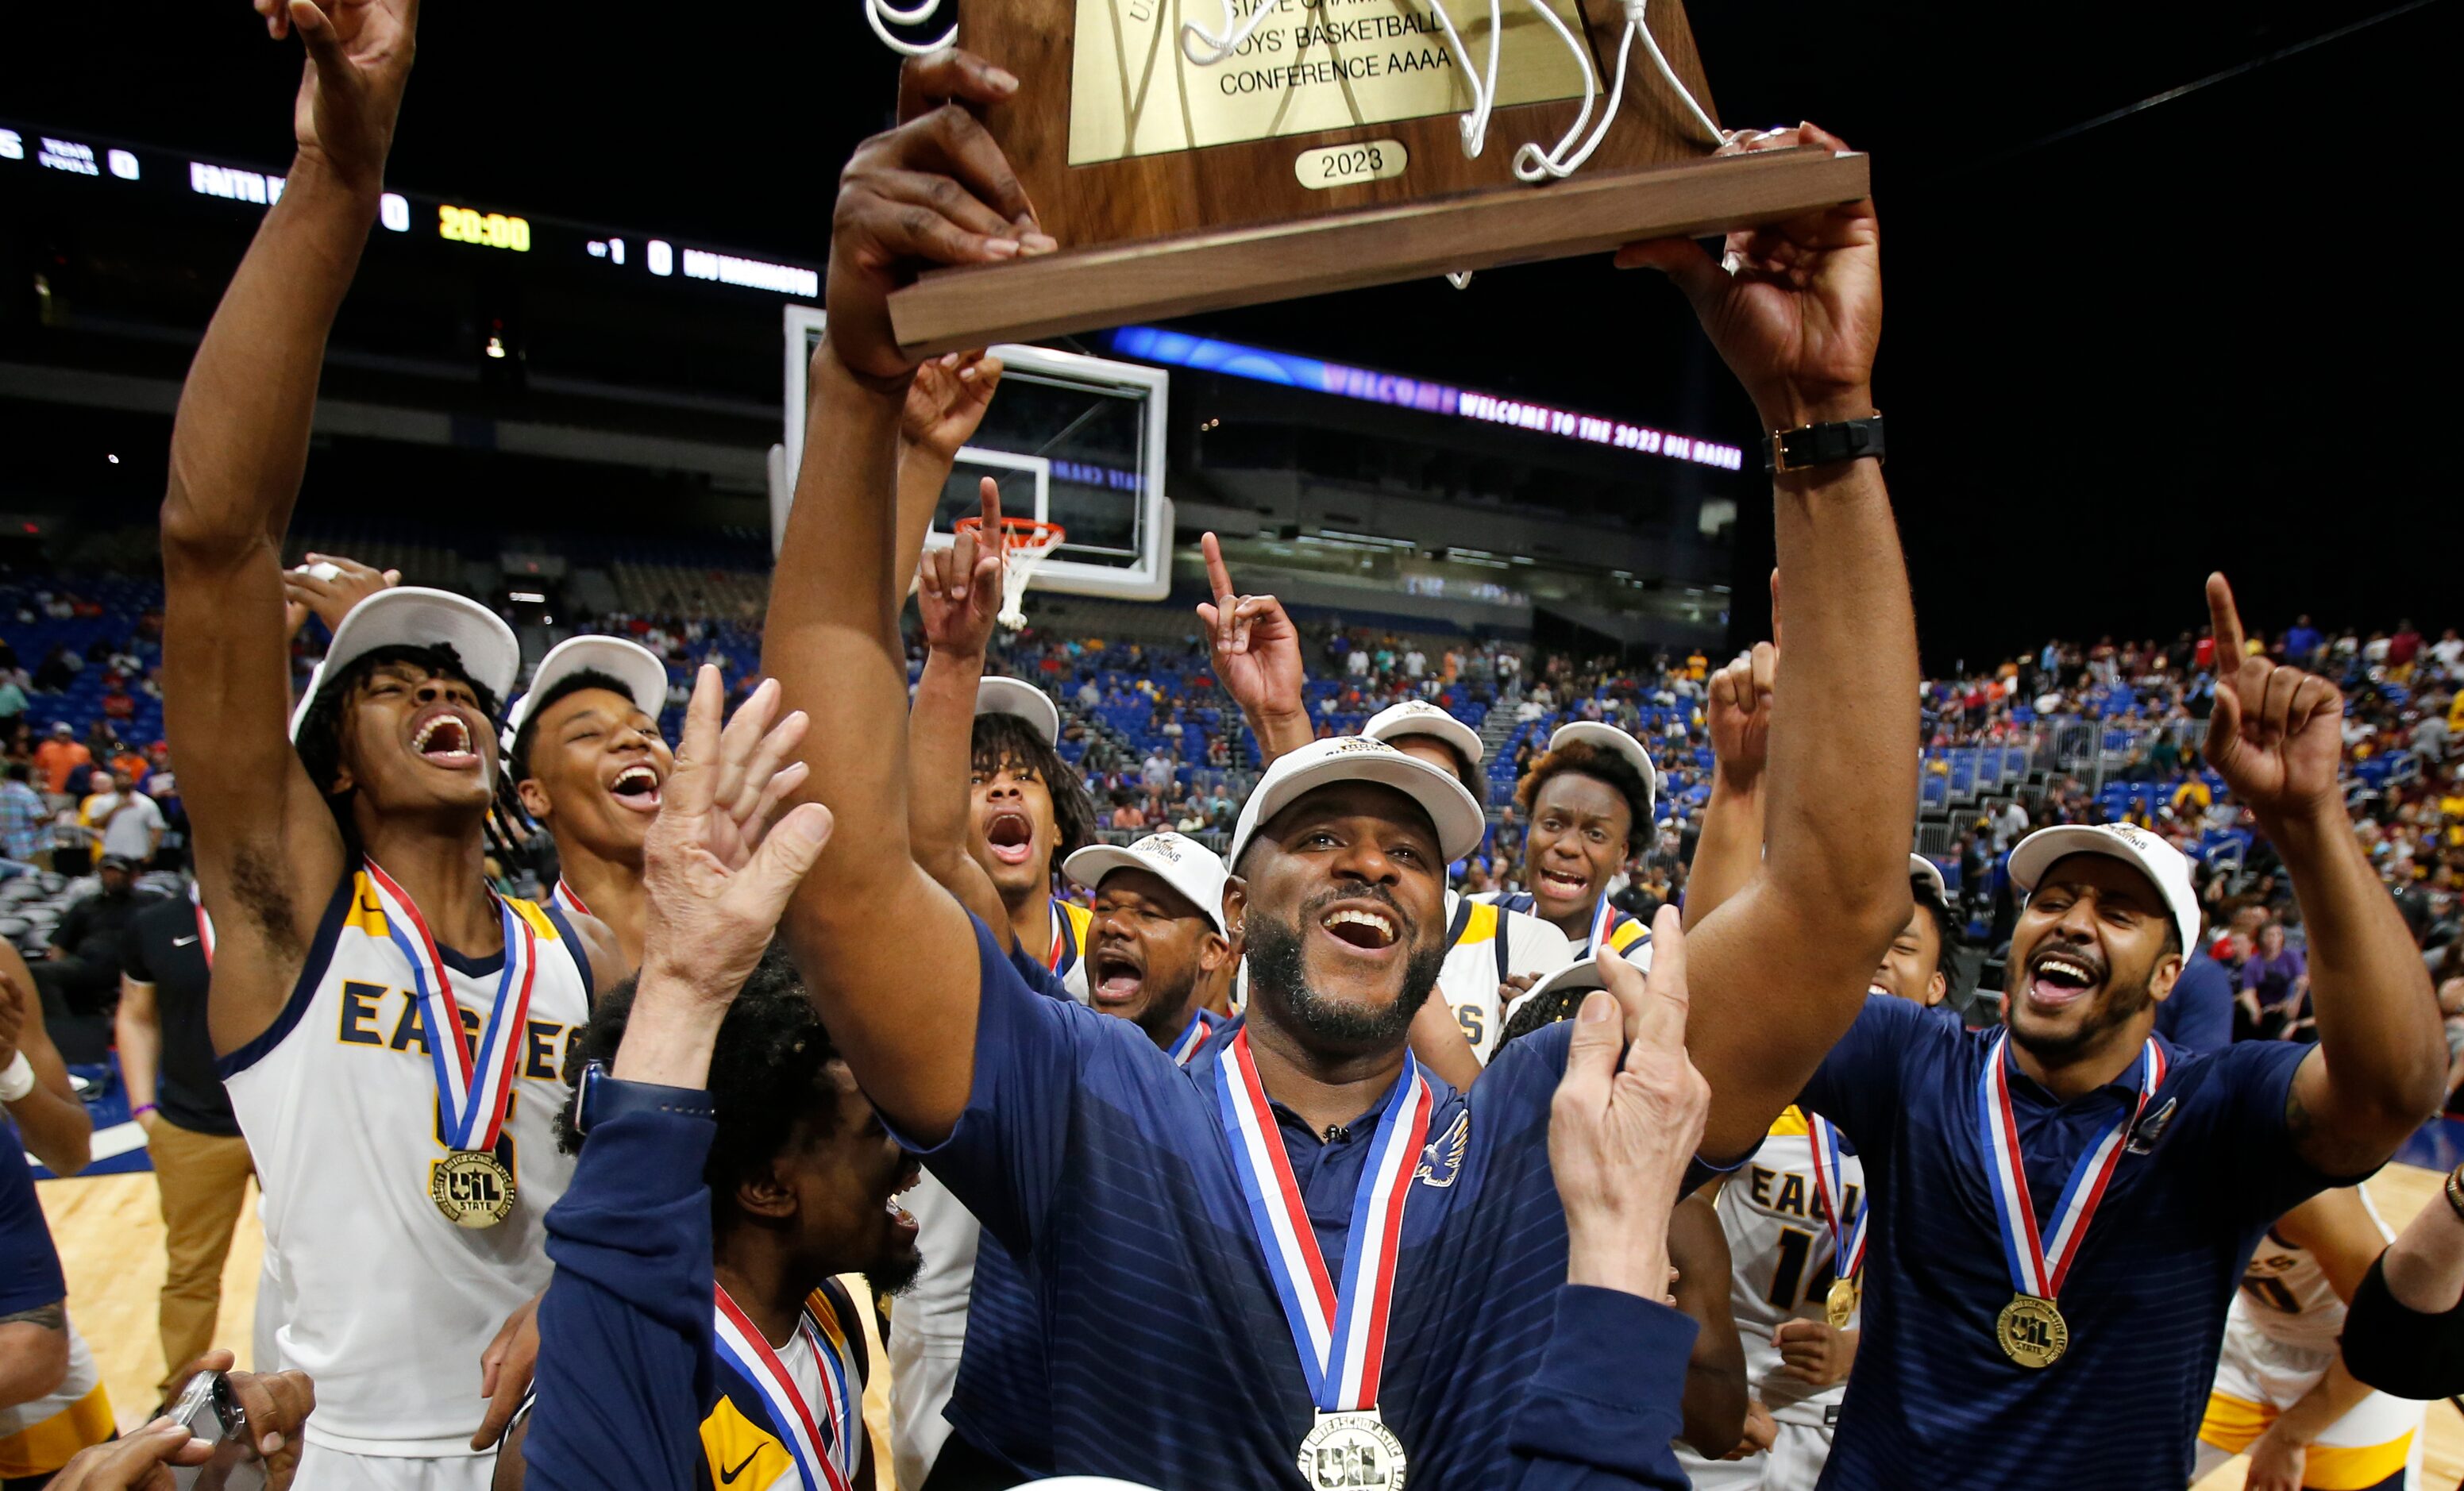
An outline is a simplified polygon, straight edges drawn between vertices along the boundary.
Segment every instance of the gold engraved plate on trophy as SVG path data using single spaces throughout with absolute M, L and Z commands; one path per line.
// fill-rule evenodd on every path
M 2005 1354 L 2020 1366 L 2038 1370 L 2058 1361 L 2067 1350 L 2068 1333 L 2066 1322 L 2054 1302 L 2034 1295 L 2016 1294 L 1999 1314 L 1996 1326 L 1997 1340 Z
M 1374 1408 L 1354 1411 L 1318 1410 L 1314 1426 L 1300 1446 L 1296 1463 L 1306 1484 L 1320 1491 L 1355 1488 L 1359 1491 L 1404 1491 L 1408 1465 L 1402 1445 Z
M 1325 189 L 1401 177 L 1408 164 L 1408 153 L 1402 142 L 1391 138 L 1304 150 L 1294 159 L 1294 172 L 1301 185 L 1315 189 Z
M 1208 66 L 1191 61 L 1179 48 L 1180 26 L 1191 15 L 1211 28 L 1221 25 L 1221 0 L 1076 0 L 1067 161 L 1074 165 L 1468 111 L 1471 98 L 1432 0 L 1233 0 L 1237 23 L 1244 23 L 1262 2 L 1276 11 L 1235 54 Z M 1504 5 L 1497 66 L 1497 107 L 1581 98 L 1584 65 L 1530 3 Z M 1489 8 L 1473 0 L 1450 0 L 1458 31 L 1474 66 L 1485 68 L 1489 42 Z M 1551 10 L 1578 40 L 1587 34 L 1575 0 L 1546 0 Z M 1515 141 L 1500 137 L 1490 147 L 1510 151 Z
M 512 1212 L 517 1189 L 511 1170 L 490 1151 L 457 1150 L 431 1163 L 429 1187 L 430 1198 L 444 1216 L 459 1227 L 483 1230 L 502 1222 Z

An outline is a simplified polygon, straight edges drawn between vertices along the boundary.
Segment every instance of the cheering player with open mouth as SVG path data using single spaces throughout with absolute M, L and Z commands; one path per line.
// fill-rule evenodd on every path
M 1236 828 L 1224 919 L 1247 937 L 1250 999 L 1243 1030 L 1178 1067 L 1134 1026 L 1033 992 L 1013 958 L 1014 936 L 974 919 L 911 861 L 900 715 L 905 673 L 892 589 L 898 408 L 913 365 L 890 331 L 887 293 L 930 263 L 986 263 L 1055 247 L 967 102 L 951 102 L 867 143 L 843 173 L 828 277 L 829 331 L 813 362 L 811 429 L 765 627 L 765 667 L 817 711 L 810 793 L 838 816 L 837 835 L 793 899 L 783 927 L 834 1037 L 887 1119 L 1036 1278 L 1049 1411 L 1023 1425 L 1001 1400 L 954 1399 L 953 1421 L 1015 1464 L 1047 1452 L 1054 1470 L 1179 1485 L 1332 1479 L 1489 1487 L 1555 1468 L 1679 1485 L 1667 1453 L 1691 1327 L 1663 1306 L 1665 1211 L 1618 1231 L 1639 1272 L 1661 1269 L 1619 1323 L 1625 1370 L 1599 1373 L 1590 1395 L 1551 1394 L 1534 1376 L 1552 1330 L 1581 1329 L 1587 1295 L 1562 1294 L 1592 1233 L 1573 1237 L 1547 1152 L 1561 1071 L 1621 1008 L 1640 1020 L 1636 971 L 1609 958 L 1618 995 L 1504 1053 L 1467 1097 L 1424 1076 L 1405 1039 L 1445 953 L 1444 866 L 1479 841 L 1481 809 L 1451 773 L 1373 739 L 1323 741 L 1277 759 Z M 1776 745 L 1771 851 L 1758 876 L 1693 937 L 1688 1052 L 1710 1086 L 1704 1152 L 1732 1159 L 1752 1147 L 1856 1012 L 1881 952 L 1907 915 L 1903 860 L 1915 783 L 1893 769 L 1915 752 L 1913 624 L 1887 496 L 1870 458 L 1793 469 L 1775 483 L 1779 560 L 1813 621 L 1780 674 L 1775 710 L 1802 712 L 1801 746 Z M 1870 364 L 1879 331 L 1879 233 L 1861 202 L 1734 238 L 1734 276 L 1682 240 L 1629 251 L 1680 284 L 1774 429 L 1871 418 Z M 1016 80 L 948 52 L 911 66 L 909 96 L 1012 104 Z M 1758 143 L 1839 145 L 1810 128 Z M 1477 1313 L 1462 1308 L 1464 1279 L 1488 1290 Z

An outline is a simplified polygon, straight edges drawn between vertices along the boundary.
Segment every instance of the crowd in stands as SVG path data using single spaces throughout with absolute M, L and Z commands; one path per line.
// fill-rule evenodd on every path
M 2129 821 L 2169 839 L 2199 861 L 2218 956 L 2250 984 L 2268 1020 L 2288 1025 L 2301 940 L 2275 858 L 2198 755 L 2213 695 L 2212 641 L 2186 631 L 2171 642 L 2048 643 L 2035 653 L 1925 684 L 1922 849 L 1941 863 L 1982 947 L 1995 944 L 2011 910 L 1998 859 L 2031 825 Z M 1309 701 L 1321 736 L 1350 733 L 1378 710 L 1409 697 L 1437 703 L 1488 739 L 1489 839 L 1458 871 L 1469 888 L 1513 888 L 1525 828 L 1512 791 L 1557 724 L 1578 718 L 1620 725 L 1645 741 L 1659 769 L 1659 837 L 1630 867 L 1619 902 L 1641 914 L 1681 896 L 1713 762 L 1702 711 L 1711 660 L 1700 649 L 1639 661 L 1537 653 L 1503 642 L 1414 635 L 1319 615 L 1301 619 L 1311 666 Z M 0 861 L 83 869 L 99 860 L 115 803 L 141 795 L 156 802 L 174 851 L 181 838 L 175 778 L 160 737 L 160 586 L 126 576 L 27 577 L 0 586 L 0 742 L 14 779 L 0 791 Z M 1213 842 L 1227 833 L 1260 764 L 1256 744 L 1214 676 L 1196 623 L 1134 636 L 1087 636 L 1037 625 L 997 638 L 991 667 L 1041 684 L 1063 708 L 1062 756 L 1085 774 L 1105 836 L 1122 841 L 1166 825 Z M 2390 631 L 2321 630 L 2305 616 L 2265 645 L 2273 655 L 2324 671 L 2345 691 L 2348 787 L 2358 830 L 2425 948 L 2459 946 L 2458 879 L 2464 872 L 2464 639 L 2450 627 L 2432 641 L 2407 620 Z M 671 664 L 669 730 L 676 728 L 693 667 L 715 663 L 739 693 L 759 675 L 759 635 L 747 619 L 759 577 L 665 597 L 662 610 L 604 614 L 583 628 L 630 635 Z M 2444 983 L 2464 1045 L 2464 955 L 2449 955 Z M 294 644 L 300 682 L 318 658 L 320 630 L 308 625 Z M 911 669 L 923 665 L 920 636 L 911 641 Z

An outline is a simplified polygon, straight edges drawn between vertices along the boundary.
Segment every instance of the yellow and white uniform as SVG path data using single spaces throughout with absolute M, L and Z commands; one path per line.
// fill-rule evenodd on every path
M 1749 1164 L 1725 1179 L 1715 1204 L 1731 1255 L 1731 1308 L 1744 1345 L 1749 1395 L 1769 1408 L 1778 1429 L 1771 1450 L 1734 1461 L 1706 1461 L 1680 1442 L 1677 1457 L 1698 1491 L 1812 1491 L 1827 1458 L 1845 1384 L 1819 1390 L 1784 1371 L 1771 1335 L 1784 1320 L 1825 1320 L 1825 1296 L 1834 1276 L 1834 1239 L 1817 1198 L 1810 1129 L 1803 1113 L 1793 1106 L 1784 1110 Z M 1853 1218 L 1861 1201 L 1861 1164 L 1854 1154 L 1842 1154 L 1840 1168 L 1845 1208 Z
M 2271 1228 L 2256 1247 L 2231 1305 L 2219 1362 L 2198 1440 L 2197 1476 L 2205 1476 L 2251 1443 L 2321 1379 L 2336 1357 L 2346 1308 L 2310 1251 L 2285 1241 Z M 2419 1483 L 2424 1404 L 2374 1392 L 2318 1436 L 2308 1448 L 2302 1484 L 2320 1491 L 2351 1491 L 2381 1486 L 2401 1473 L 2405 1488 Z M 2382 1238 L 2393 1237 L 2364 1192 L 2361 1197 Z
M 1090 997 L 1087 980 L 1086 954 L 1091 931 L 1092 913 L 1089 908 L 1053 896 L 1051 918 L 1053 932 L 1046 958 L 1046 967 L 1061 977 L 1069 994 L 1082 1004 L 1088 1002 Z
M 393 940 L 368 871 L 355 865 L 329 903 L 294 993 L 270 1029 L 221 1062 L 224 1080 L 261 1179 L 264 1238 L 289 1308 L 276 1335 L 282 1365 L 307 1371 L 318 1385 L 318 1411 L 305 1430 L 298 1491 L 366 1487 L 449 1490 L 486 1486 L 495 1456 L 467 1446 L 486 1405 L 478 1394 L 480 1355 L 505 1319 L 547 1284 L 543 1216 L 568 1186 L 575 1161 L 559 1151 L 552 1120 L 567 1094 L 567 1058 L 592 1000 L 588 955 L 562 913 L 523 900 L 507 903 L 532 932 L 533 973 L 526 1020 L 511 1045 L 512 1094 L 502 1130 L 517 1191 L 510 1217 L 485 1230 L 455 1226 L 429 1197 L 429 1165 L 444 1156 L 438 1096 L 409 957 Z M 474 960 L 438 949 L 463 1023 L 475 1041 L 495 1005 L 504 954 Z
M 1450 1007 L 1465 1038 L 1483 1064 L 1494 1054 L 1505 1020 L 1499 989 L 1507 977 L 1527 975 L 1544 976 L 1574 961 L 1574 951 L 1560 930 L 1538 917 L 1475 898 L 1463 898 L 1450 888 L 1446 896 L 1447 926 L 1454 934 L 1438 977 L 1437 993 Z
M 69 1351 L 69 1369 L 59 1388 L 40 1398 L 13 1406 L 0 1406 L 0 1480 L 47 1476 L 60 1468 L 81 1449 L 109 1440 L 115 1432 L 114 1414 L 93 1355 L 72 1321 L 65 1326 Z M 0 1125 L 0 1136 L 13 1141 L 15 1136 Z

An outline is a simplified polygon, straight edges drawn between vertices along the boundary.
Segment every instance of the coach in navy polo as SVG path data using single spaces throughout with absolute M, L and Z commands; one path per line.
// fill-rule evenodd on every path
M 1872 1218 L 1859 1350 L 1821 1487 L 1903 1487 L 1915 1464 L 1929 1486 L 2183 1487 L 2233 1292 L 2262 1229 L 2307 1195 L 2372 1172 L 2438 1103 L 2444 1056 L 2431 987 L 2399 916 L 2352 836 L 2339 787 L 2342 697 L 2326 681 L 2251 657 L 2217 688 L 2209 757 L 2284 859 L 2309 928 L 2319 1043 L 2253 1042 L 2194 1054 L 2151 1033 L 2200 924 L 2187 860 L 2160 838 L 2129 825 L 2052 827 L 2029 836 L 2010 857 L 2013 882 L 2030 895 L 2012 938 L 2008 1030 L 1960 1031 L 1898 1001 L 1874 998 L 1805 1090 L 1805 1105 L 1838 1123 L 1861 1154 Z M 2220 658 L 2245 658 L 2232 599 L 2220 576 L 2209 583 Z
M 956 105 L 869 141 L 843 175 L 832 237 L 828 337 L 814 356 L 808 446 L 769 602 L 763 666 L 812 716 L 806 791 L 838 815 L 837 834 L 783 923 L 834 1038 L 876 1105 L 1003 1244 L 1029 1261 L 1042 1294 L 1052 1468 L 1165 1485 L 1294 1485 L 1297 1452 L 1340 1414 L 1356 1426 L 1374 1362 L 1375 1412 L 1422 1487 L 1510 1485 L 1529 1425 L 1560 1407 L 1530 1380 L 1568 1269 L 1567 1221 L 1548 1175 L 1548 1115 L 1569 1038 L 1542 1035 L 1486 1072 L 1468 1100 L 1435 1083 L 1421 1100 L 1404 1037 L 1443 955 L 1445 864 L 1473 838 L 1479 814 L 1450 776 L 1375 743 L 1343 743 L 1294 762 L 1309 790 L 1253 807 L 1225 905 L 1251 950 L 1246 1040 L 1219 1041 L 1181 1069 L 1126 1023 L 1029 995 L 1000 943 L 909 860 L 898 606 L 906 567 L 892 535 L 899 412 L 913 365 L 890 327 L 887 293 L 931 263 L 979 263 L 1053 248 L 996 147 Z M 1915 647 L 1903 563 L 1875 457 L 1794 468 L 1775 480 L 1778 562 L 1796 614 L 1774 704 L 1794 743 L 1773 742 L 1770 853 L 1754 879 L 1690 938 L 1689 1054 L 1711 1088 L 1703 1152 L 1735 1157 L 1755 1144 L 1858 1011 L 1872 969 L 1909 910 L 1903 866 L 1913 804 Z M 1634 247 L 1625 261 L 1661 270 L 1682 288 L 1773 430 L 1873 419 L 1869 371 L 1879 332 L 1879 232 L 1861 202 L 1731 239 L 1732 274 L 1686 240 Z M 1294 1257 L 1312 1250 L 1351 1302 L 1395 1264 L 1383 1335 L 1345 1336 L 1343 1374 L 1305 1366 L 1292 1323 Z M 906 96 L 1019 103 L 1014 80 L 947 53 L 913 66 Z M 1661 1459 L 1667 1445 L 1605 1435 L 1594 1454 Z M 1840 144 L 1810 127 L 1756 140 L 1757 145 Z M 968 1401 L 956 1411 L 990 1436 L 1004 1432 L 992 1410 Z M 1362 1208 L 1392 1218 L 1399 1199 L 1399 1237 L 1361 1229 Z M 1426 1135 L 1392 1171 L 1396 1133 Z M 1262 1213 L 1297 1228 L 1265 1244 Z

